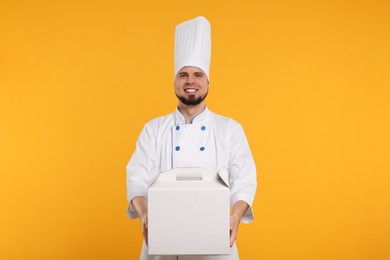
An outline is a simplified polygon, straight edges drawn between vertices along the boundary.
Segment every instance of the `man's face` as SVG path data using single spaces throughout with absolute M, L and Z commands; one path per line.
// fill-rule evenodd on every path
M 200 68 L 193 66 L 189 66 L 181 68 L 177 74 L 175 79 L 174 86 L 176 95 L 180 101 L 182 103 L 186 105 L 197 105 L 203 102 L 206 97 L 208 93 L 208 79 L 205 73 Z

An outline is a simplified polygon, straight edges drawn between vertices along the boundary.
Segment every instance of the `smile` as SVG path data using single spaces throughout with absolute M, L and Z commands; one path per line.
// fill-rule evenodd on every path
M 185 92 L 189 93 L 193 93 L 197 92 L 197 89 L 189 88 L 190 89 L 185 89 Z

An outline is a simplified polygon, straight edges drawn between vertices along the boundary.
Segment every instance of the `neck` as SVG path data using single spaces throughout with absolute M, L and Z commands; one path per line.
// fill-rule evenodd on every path
M 187 124 L 188 123 L 192 123 L 193 119 L 198 115 L 203 112 L 206 106 L 207 105 L 203 102 L 200 104 L 195 106 L 191 106 L 183 104 L 184 103 L 179 102 L 178 108 L 179 110 L 185 118 Z

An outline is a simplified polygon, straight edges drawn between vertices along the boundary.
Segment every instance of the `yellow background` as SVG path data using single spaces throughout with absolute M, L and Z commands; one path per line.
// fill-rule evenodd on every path
M 125 167 L 135 147 L 136 139 L 144 123 L 157 116 L 172 112 L 177 103 L 173 90 L 173 50 L 174 28 L 176 24 L 199 15 L 207 16 L 212 26 L 213 44 L 210 91 L 207 104 L 212 111 L 234 118 L 244 126 L 258 169 L 258 190 L 254 204 L 255 222 L 240 226 L 238 244 L 242 259 L 288 260 L 293 259 L 390 259 L 390 139 L 390 1 L 142 1 L 29 1 L 0 1 L 0 259 L 138 259 L 142 238 L 138 221 L 126 219 Z

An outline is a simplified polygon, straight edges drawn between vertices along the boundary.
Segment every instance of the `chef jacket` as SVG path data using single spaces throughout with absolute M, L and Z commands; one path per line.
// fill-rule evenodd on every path
M 196 116 L 191 124 L 187 124 L 184 117 L 178 109 L 173 113 L 155 119 L 146 123 L 137 141 L 136 148 L 127 166 L 127 197 L 129 202 L 136 196 L 144 196 L 147 200 L 147 189 L 156 173 L 179 167 L 202 167 L 216 170 L 222 168 L 227 168 L 229 175 L 231 207 L 239 200 L 245 201 L 249 206 L 241 221 L 247 224 L 253 220 L 252 204 L 254 199 L 257 184 L 256 179 L 256 167 L 242 126 L 232 119 L 213 113 L 206 107 L 203 112 Z M 127 210 L 128 216 L 133 219 L 139 216 L 130 202 Z

